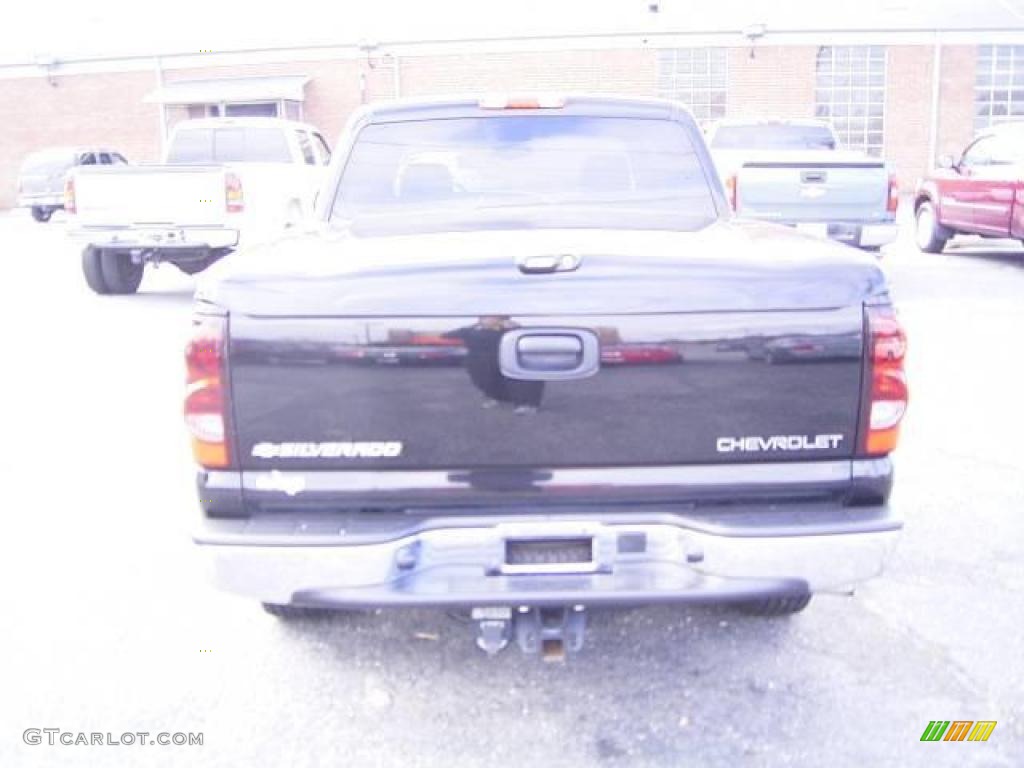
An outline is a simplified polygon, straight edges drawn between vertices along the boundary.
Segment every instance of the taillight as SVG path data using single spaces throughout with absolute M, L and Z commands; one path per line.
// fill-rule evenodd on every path
M 227 212 L 232 213 L 242 212 L 244 209 L 244 200 L 242 186 L 240 178 L 234 172 L 227 172 L 224 177 L 225 185 L 225 192 L 226 208 Z
M 479 109 L 497 109 L 501 110 L 524 109 L 558 109 L 564 107 L 566 102 L 564 97 L 550 94 L 531 96 L 522 96 L 494 94 L 485 96 L 479 100 L 478 105 Z
M 65 182 L 63 196 L 63 200 L 64 210 L 68 213 L 74 214 L 77 212 L 76 205 L 75 185 L 73 177 L 69 177 Z
M 187 377 L 184 410 L 186 425 L 191 435 L 194 457 L 199 464 L 207 468 L 223 468 L 230 465 L 230 453 L 228 448 L 227 429 L 228 396 L 224 370 L 226 318 L 222 316 L 198 315 L 193 318 L 193 332 L 186 348 Z
M 868 410 L 862 447 L 865 454 L 873 456 L 884 455 L 894 450 L 898 441 L 900 423 L 906 411 L 908 400 L 908 390 L 904 367 L 904 360 L 907 346 L 906 335 L 892 308 L 887 306 L 867 308 L 868 341 L 869 345 L 868 358 L 870 381 Z
M 889 177 L 888 193 L 887 208 L 887 212 L 896 213 L 898 209 L 899 201 L 899 187 L 897 178 L 894 174 Z
M 734 211 L 737 209 L 738 189 L 737 174 L 731 174 L 724 179 L 724 185 L 727 198 L 730 206 Z

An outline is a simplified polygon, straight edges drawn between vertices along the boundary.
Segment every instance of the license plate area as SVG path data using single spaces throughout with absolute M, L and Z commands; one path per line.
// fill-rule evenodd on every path
M 805 223 L 796 223 L 796 229 L 801 232 L 822 238 L 827 238 L 829 233 L 829 225 L 826 223 L 809 222 Z
M 143 231 L 142 237 L 147 240 L 156 243 L 161 244 L 165 243 L 170 244 L 181 243 L 185 242 L 185 234 L 183 230 L 179 229 L 152 229 Z
M 569 573 L 592 572 L 597 569 L 593 537 L 559 538 L 509 538 L 505 540 L 502 572 L 510 574 L 521 573 Z

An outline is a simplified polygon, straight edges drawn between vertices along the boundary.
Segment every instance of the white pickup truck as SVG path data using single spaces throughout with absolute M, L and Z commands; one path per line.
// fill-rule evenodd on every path
M 77 168 L 68 178 L 65 189 L 65 208 L 70 217 L 68 233 L 84 244 L 82 265 L 87 284 L 98 294 L 130 294 L 139 289 L 146 263 L 170 262 L 189 275 L 200 271 L 241 244 L 267 239 L 310 214 L 330 151 L 320 132 L 307 124 L 271 118 L 211 118 L 179 122 L 169 140 L 163 164 L 131 166 Z

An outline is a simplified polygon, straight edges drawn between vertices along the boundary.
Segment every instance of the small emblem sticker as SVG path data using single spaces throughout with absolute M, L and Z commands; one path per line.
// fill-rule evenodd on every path
M 283 473 L 275 469 L 271 471 L 269 475 L 255 475 L 253 483 L 256 490 L 282 492 L 293 497 L 304 491 L 306 487 L 305 475 L 293 473 Z

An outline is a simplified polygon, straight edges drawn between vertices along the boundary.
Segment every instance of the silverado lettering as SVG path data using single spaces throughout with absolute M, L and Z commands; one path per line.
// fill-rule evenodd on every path
M 402 442 L 331 442 L 309 443 L 298 442 L 280 443 L 261 442 L 252 447 L 252 456 L 266 459 L 281 458 L 389 458 L 401 455 L 403 448 Z

